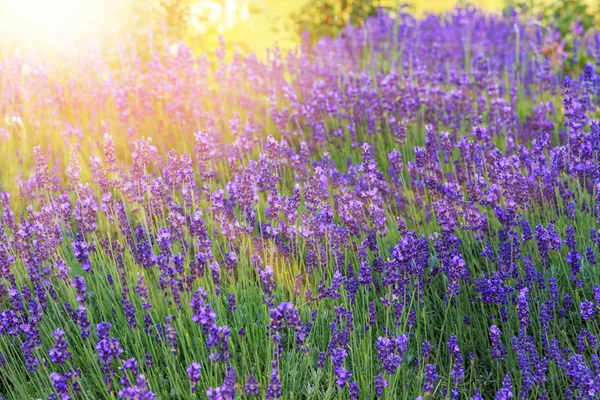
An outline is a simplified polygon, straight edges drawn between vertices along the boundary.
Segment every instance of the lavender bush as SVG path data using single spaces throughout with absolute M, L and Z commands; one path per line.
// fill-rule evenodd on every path
M 376 15 L 359 28 L 347 27 L 341 36 L 285 54 L 274 48 L 265 59 L 228 52 L 224 42 L 215 54 L 195 55 L 182 43 L 150 41 L 154 56 L 145 62 L 132 44 L 123 43 L 119 60 L 107 59 L 93 49 L 60 59 L 32 54 L 10 56 L 0 62 L 1 155 L 0 280 L 0 395 L 7 399 L 185 399 L 196 398 L 375 399 L 590 399 L 600 397 L 599 319 L 600 185 L 599 151 L 600 33 L 585 38 L 578 50 L 599 62 L 587 65 L 580 76 L 563 76 L 556 72 L 572 55 L 546 52 L 558 39 L 555 32 L 515 15 L 503 17 L 460 8 L 444 16 Z

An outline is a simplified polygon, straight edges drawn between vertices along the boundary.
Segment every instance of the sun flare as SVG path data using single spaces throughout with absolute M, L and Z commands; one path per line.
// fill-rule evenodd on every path
M 96 35 L 106 26 L 107 6 L 107 1 L 99 0 L 0 0 L 0 39 L 22 42 L 46 43 L 58 46 L 77 42 L 84 38 Z

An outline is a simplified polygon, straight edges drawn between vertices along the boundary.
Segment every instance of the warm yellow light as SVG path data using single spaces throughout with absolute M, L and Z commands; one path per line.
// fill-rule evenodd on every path
M 111 2 L 104 0 L 0 0 L 0 45 L 2 40 L 8 40 L 22 42 L 42 42 L 58 46 L 75 44 L 83 38 L 98 35 L 107 21 L 108 11 L 105 4 Z
M 234 27 L 234 25 L 249 18 L 249 4 L 252 3 L 255 5 L 261 1 L 253 0 L 197 0 L 191 3 L 190 13 L 192 25 L 198 32 L 204 32 L 210 27 L 216 27 L 219 33 L 224 33 L 228 30 Z

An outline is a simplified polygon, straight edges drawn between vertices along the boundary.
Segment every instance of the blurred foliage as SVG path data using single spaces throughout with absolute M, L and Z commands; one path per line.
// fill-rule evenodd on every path
M 188 25 L 190 20 L 190 13 L 192 0 L 154 0 L 146 1 L 145 0 L 128 2 L 130 8 L 128 12 L 129 17 L 127 29 L 142 30 L 149 27 L 156 28 L 161 28 L 167 35 L 179 38 Z
M 565 36 L 574 30 L 579 29 L 586 31 L 593 27 L 595 22 L 595 19 L 591 9 L 585 1 L 581 0 L 563 0 L 550 3 L 545 9 L 545 13 L 544 13 L 546 20 L 556 25 L 563 35 Z
M 147 46 L 149 31 L 153 36 L 152 40 L 156 43 L 175 38 L 184 42 L 197 52 L 211 51 L 220 46 L 218 37 L 223 36 L 228 44 L 235 43 L 235 47 L 244 53 L 255 52 L 262 54 L 266 48 L 272 47 L 275 43 L 289 49 L 298 43 L 297 37 L 289 29 L 289 15 L 312 0 L 138 0 L 130 0 L 121 12 L 129 17 L 123 27 L 121 37 L 131 37 L 138 45 Z
M 142 43 L 142 51 L 148 40 L 149 27 L 156 37 L 179 38 L 196 50 L 210 50 L 218 46 L 218 36 L 223 35 L 229 44 L 233 42 L 244 52 L 254 51 L 261 53 L 276 43 L 284 48 L 290 48 L 298 44 L 301 37 L 305 32 L 312 43 L 325 36 L 335 36 L 348 23 L 358 26 L 380 9 L 393 12 L 403 8 L 418 15 L 428 11 L 441 12 L 470 2 L 464 0 L 248 0 L 135 0 L 122 2 L 124 9 L 120 13 L 128 16 L 123 25 L 123 36 L 132 37 L 138 45 Z M 478 0 L 469 3 L 491 10 L 507 9 L 511 7 L 518 12 L 535 18 L 542 15 L 542 22 L 555 25 L 564 41 L 564 47 L 554 46 L 554 52 L 571 51 L 577 46 L 577 30 L 584 32 L 594 25 L 595 12 L 599 7 L 591 7 L 590 3 L 598 0 Z M 214 9 L 207 5 L 219 5 L 221 14 L 214 16 Z M 580 65 L 581 60 L 576 60 L 573 65 Z M 239 16 L 242 9 L 244 16 Z
M 465 0 L 242 0 L 106 0 L 107 4 L 113 2 L 121 5 L 114 15 L 127 16 L 119 19 L 119 27 L 115 42 L 122 42 L 123 37 L 132 43 L 131 50 L 139 53 L 142 58 L 149 52 L 151 46 L 162 44 L 174 37 L 184 41 L 195 51 L 210 51 L 219 46 L 218 37 L 223 36 L 227 43 L 235 43 L 237 48 L 246 53 L 254 51 L 262 55 L 265 49 L 276 44 L 287 50 L 299 44 L 301 36 L 306 33 L 311 44 L 325 36 L 335 36 L 349 23 L 358 26 L 380 9 L 396 12 L 402 8 L 419 16 L 426 12 L 442 12 L 470 2 Z M 588 30 L 596 23 L 600 22 L 600 0 L 477 0 L 470 3 L 488 10 L 513 9 L 527 17 L 555 27 L 561 33 L 555 43 L 550 43 L 542 51 L 549 57 L 557 57 L 563 52 L 573 53 Z M 566 63 L 568 69 L 579 68 L 589 61 L 578 56 Z M 598 2 L 597 6 L 592 6 L 591 2 Z M 219 11 L 215 12 L 215 6 L 220 7 Z
M 544 44 L 541 53 L 546 57 L 554 59 L 568 55 L 563 67 L 565 73 L 580 73 L 586 64 L 594 61 L 588 53 L 579 51 L 585 36 L 593 28 L 600 27 L 600 0 L 594 8 L 589 1 L 578 0 L 543 1 L 537 0 L 515 1 L 509 0 L 505 8 L 506 12 L 514 11 L 528 18 L 536 19 L 553 30 L 555 34 L 550 36 L 553 40 Z
M 343 29 L 346 24 L 362 25 L 367 18 L 376 14 L 379 9 L 390 10 L 394 10 L 404 6 L 397 0 L 313 0 L 289 16 L 293 29 L 300 35 L 307 34 L 310 42 L 314 42 L 320 38 L 326 36 L 334 36 Z

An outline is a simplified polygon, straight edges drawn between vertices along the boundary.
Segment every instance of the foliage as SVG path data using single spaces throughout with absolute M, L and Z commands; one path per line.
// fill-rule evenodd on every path
M 547 43 L 544 49 L 544 56 L 553 57 L 558 53 L 572 55 L 562 65 L 563 71 L 567 73 L 580 73 L 585 65 L 594 61 L 594 55 L 579 51 L 584 37 L 593 27 L 600 26 L 600 19 L 597 20 L 592 7 L 584 0 L 564 0 L 556 1 L 530 0 L 516 1 L 508 0 L 507 7 L 514 9 L 521 15 L 536 19 L 540 19 L 543 24 L 556 29 L 558 34 L 552 43 Z
M 190 9 L 192 0 L 153 0 L 149 1 L 132 1 L 128 13 L 130 17 L 128 23 L 143 29 L 151 29 L 154 31 L 166 30 L 167 36 L 174 37 L 180 37 L 185 31 L 189 23 L 190 15 Z
M 338 33 L 348 24 L 359 26 L 362 25 L 367 18 L 374 15 L 380 10 L 395 10 L 398 6 L 398 0 L 310 0 L 307 4 L 290 15 L 290 19 L 292 27 L 300 36 L 307 34 L 310 42 L 314 42 L 319 39 L 325 36 L 334 36 Z

